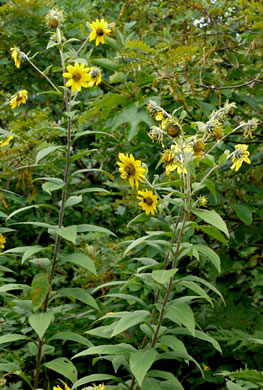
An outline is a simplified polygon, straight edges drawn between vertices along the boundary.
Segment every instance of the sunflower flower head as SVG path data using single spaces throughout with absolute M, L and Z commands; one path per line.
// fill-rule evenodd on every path
M 156 140 L 156 141 L 161 143 L 163 146 L 163 137 L 165 133 L 164 132 L 161 128 L 156 126 L 152 126 L 150 132 L 148 134 L 150 138 L 154 141 Z
M 240 168 L 241 167 L 243 162 L 250 164 L 251 162 L 248 157 L 249 157 L 250 153 L 247 151 L 248 147 L 248 145 L 247 145 L 240 144 L 235 146 L 236 149 L 233 155 L 232 161 L 233 163 L 231 167 L 230 168 L 235 170 L 236 173 Z
M 1 233 L 0 236 L 0 252 L 3 248 L 4 249 L 6 241 L 6 239 Z
M 158 212 L 157 211 L 156 205 L 157 207 L 157 195 L 154 195 L 152 191 L 147 190 L 143 190 L 138 192 L 137 200 L 138 199 L 141 201 L 137 204 L 143 209 L 144 212 L 145 210 L 146 215 L 149 215 L 150 213 L 153 215 Z
M 119 165 L 119 170 L 121 174 L 121 178 L 124 179 L 129 180 L 131 187 L 133 187 L 135 182 L 137 188 L 138 188 L 139 182 L 143 182 L 145 178 L 144 173 L 145 175 L 146 169 L 141 167 L 141 161 L 139 160 L 135 160 L 133 155 L 132 154 L 128 155 L 122 154 L 124 153 L 119 153 L 119 157 L 120 161 L 116 163 Z
M 89 88 L 90 87 L 93 87 L 95 83 L 96 86 L 100 84 L 102 80 L 101 73 L 101 69 L 97 67 L 91 67 L 87 69 L 91 79 L 90 80 L 88 83 Z
M 163 111 L 162 110 L 157 104 L 154 100 L 149 100 L 149 102 L 147 104 L 147 109 L 150 114 L 154 116 L 155 120 L 159 121 L 164 119 Z
M 162 162 L 165 164 L 166 168 L 166 175 L 169 176 L 171 172 L 175 170 L 177 167 L 177 163 L 175 159 L 174 153 L 169 149 L 166 149 L 162 154 Z
M 25 104 L 27 99 L 27 91 L 25 90 L 21 90 L 11 99 L 10 103 L 11 107 L 11 109 L 17 108 L 16 107 L 21 105 L 21 103 Z
M 97 47 L 100 43 L 104 44 L 104 38 L 108 37 L 112 31 L 112 29 L 107 27 L 109 26 L 107 22 L 103 19 L 99 20 L 100 19 L 95 19 L 97 20 L 89 24 L 90 28 L 93 30 L 90 34 L 89 37 L 89 41 L 96 40 L 96 45 Z
M 0 148 L 4 147 L 8 145 L 9 145 L 10 142 L 13 138 L 13 136 L 9 136 L 6 140 L 0 140 Z
M 75 62 L 74 66 L 70 65 L 67 66 L 67 72 L 63 73 L 63 77 L 68 78 L 70 78 L 69 79 L 66 84 L 67 87 L 71 87 L 73 92 L 77 91 L 75 90 L 81 91 L 82 86 L 83 87 L 87 88 L 89 87 L 89 83 L 91 80 L 91 76 L 89 73 L 89 68 L 85 68 L 84 64 L 80 64 L 77 62 Z
M 61 27 L 65 19 L 65 17 L 64 12 L 62 8 L 55 7 L 48 11 L 48 12 L 45 17 L 45 19 L 46 25 L 52 29 L 57 29 L 55 28 Z
M 19 49 L 16 47 L 10 49 L 12 58 L 13 58 L 15 65 L 18 68 L 20 68 L 21 62 L 22 57 L 21 57 Z
M 205 143 L 203 141 L 199 141 L 195 143 L 194 142 L 193 149 L 193 155 L 196 157 L 201 157 L 203 154 L 203 152 L 205 148 Z

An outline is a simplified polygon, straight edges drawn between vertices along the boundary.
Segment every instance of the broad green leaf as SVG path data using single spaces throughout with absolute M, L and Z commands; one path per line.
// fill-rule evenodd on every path
M 198 330 L 195 330 L 195 337 L 202 340 L 209 342 L 215 349 L 221 353 L 222 353 L 221 347 L 217 341 L 209 335 L 205 333 Z M 177 328 L 169 331 L 172 333 L 180 335 L 191 335 L 191 333 L 188 329 L 184 328 Z
M 222 295 L 218 289 L 210 283 L 203 279 L 198 277 L 189 275 L 190 276 L 185 277 L 184 280 L 189 280 L 199 282 L 199 283 L 204 285 L 216 293 L 222 300 L 224 303 L 224 299 Z
M 0 272 L 7 272 L 16 273 L 16 272 L 4 266 L 0 265 Z
M 74 358 L 82 356 L 95 355 L 123 355 L 129 355 L 130 353 L 135 351 L 134 347 L 128 344 L 120 343 L 122 344 L 108 345 L 103 345 L 92 347 L 77 354 L 72 358 Z
M 92 347 L 93 345 L 91 342 L 84 337 L 78 334 L 71 331 L 64 331 L 59 333 L 58 333 L 53 336 L 49 339 L 49 341 L 56 340 L 71 341 L 88 346 L 88 347 Z
M 114 281 L 110 282 L 104 283 L 93 289 L 92 292 L 93 294 L 97 291 L 104 288 L 105 287 L 113 286 L 122 285 L 126 284 L 126 281 Z
M 128 138 L 129 141 L 135 137 L 139 129 L 139 124 L 142 122 L 146 123 L 149 127 L 154 125 L 152 124 L 154 124 L 150 116 L 146 110 L 144 108 L 139 110 L 136 104 L 132 104 L 127 107 L 124 108 L 118 115 L 114 117 L 112 124 L 112 131 L 113 131 L 118 128 L 118 127 L 124 123 L 129 123 Z
M 164 335 L 159 338 L 160 343 L 164 344 L 168 347 L 174 350 L 174 351 L 178 351 L 182 353 L 187 354 L 188 353 L 185 347 L 184 343 L 174 336 L 170 335 Z
M 19 284 L 7 284 L 0 287 L 0 293 L 5 292 L 11 291 L 14 290 L 23 290 L 31 287 L 27 286 L 29 285 Z
M 212 183 L 214 182 L 208 179 L 206 179 L 205 184 L 213 196 L 216 202 L 217 202 L 217 195 L 214 183 Z
M 156 270 L 152 271 L 152 277 L 157 283 L 164 284 L 168 282 L 176 273 L 179 270 L 176 268 L 168 270 Z
M 227 389 L 230 390 L 243 390 L 246 389 L 242 386 L 241 386 L 238 384 L 231 381 L 228 381 L 227 379 L 226 386 L 227 384 Z
M 46 148 L 45 148 L 38 152 L 38 154 L 37 154 L 35 163 L 38 164 L 39 161 L 43 158 L 47 156 L 51 153 L 59 149 L 65 149 L 65 147 L 61 146 L 50 146 Z
M 228 242 L 227 241 L 222 234 L 216 227 L 212 226 L 198 225 L 198 229 L 202 230 L 204 232 L 214 238 L 228 246 Z
M 231 206 L 235 211 L 239 219 L 247 225 L 251 225 L 251 224 L 253 220 L 252 213 L 249 208 L 244 205 L 240 204 L 238 205 L 233 205 Z
M 59 357 L 47 363 L 44 363 L 44 366 L 62 375 L 68 379 L 73 383 L 77 381 L 77 377 L 78 375 L 77 370 L 74 364 L 68 359 L 64 357 Z
M 71 242 L 76 243 L 77 233 L 77 226 L 75 225 L 73 225 L 71 226 L 59 228 L 54 229 L 57 234 L 63 238 Z
M 49 291 L 50 287 L 50 286 L 48 278 L 48 274 L 44 273 L 40 273 L 40 274 L 35 275 L 32 282 L 32 302 L 34 307 L 34 311 L 41 307 Z
M 11 372 L 18 371 L 20 370 L 20 366 L 16 363 L 11 363 L 11 362 L 9 363 L 0 363 L 0 372 Z
M 27 249 L 24 253 L 22 259 L 22 264 L 30 257 L 34 254 L 40 252 L 38 251 L 43 251 L 41 250 L 46 249 L 41 246 L 37 245 L 36 246 L 32 246 Z
M 82 196 L 80 195 L 78 196 L 72 196 L 67 199 L 65 203 L 65 208 L 74 206 L 75 205 L 80 203 L 81 201 L 82 203 Z M 59 205 L 60 207 L 60 204 Z
M 99 58 L 95 59 L 92 59 L 92 63 L 93 63 L 102 67 L 110 70 L 115 71 L 121 68 L 121 65 L 107 58 Z
M 67 297 L 71 297 L 75 298 L 88 305 L 94 308 L 95 310 L 100 311 L 99 307 L 97 304 L 96 300 L 83 288 L 63 288 L 58 291 L 58 295 L 54 296 L 57 298 L 66 296 Z
M 117 323 L 112 334 L 112 338 L 113 337 L 127 329 L 138 324 L 146 321 L 150 319 L 150 314 L 148 311 L 142 310 L 137 310 L 137 311 L 126 313 L 128 314 L 123 315 Z
M 172 382 L 172 389 L 175 390 L 184 390 L 183 386 L 180 383 L 176 377 L 171 373 L 166 371 L 156 370 L 152 370 L 148 372 L 147 375 L 149 377 L 161 378 L 166 380 Z M 168 388 L 166 389 L 168 390 Z
M 68 262 L 81 266 L 85 268 L 89 271 L 95 275 L 97 275 L 96 270 L 94 263 L 91 258 L 87 255 L 82 253 L 74 253 L 74 254 L 67 256 L 64 258 L 63 259 L 64 262 Z
M 9 215 L 6 219 L 6 221 L 13 217 L 15 215 L 19 214 L 21 212 L 26 211 L 33 208 L 38 208 L 41 206 L 37 205 L 30 205 L 32 206 L 27 206 L 16 210 Z
M 86 376 L 84 377 L 79 380 L 72 386 L 71 390 L 73 390 L 79 387 L 80 386 L 85 385 L 88 383 L 98 382 L 102 382 L 108 380 L 120 381 L 119 378 L 116 377 L 112 375 L 106 374 L 92 374 L 88 376 Z M 93 386 L 92 388 L 94 388 Z M 104 389 L 106 390 L 106 388 Z
M 213 264 L 219 274 L 221 271 L 221 265 L 219 256 L 210 248 L 208 246 L 199 244 L 201 245 L 194 245 L 194 248 L 200 253 L 204 256 Z
M 147 304 L 141 299 L 133 295 L 127 294 L 114 293 L 112 294 L 107 294 L 107 297 L 111 297 L 123 299 L 127 301 L 134 301 L 147 308 Z
M 191 308 L 188 304 L 184 303 L 180 303 L 174 304 L 175 303 L 168 305 L 165 314 L 165 318 L 167 318 L 176 323 L 180 325 L 184 325 L 190 332 L 194 337 L 195 335 L 195 320 L 193 312 Z
M 208 301 L 213 305 L 211 300 L 208 295 L 203 288 L 202 288 L 196 283 L 192 281 L 182 280 L 179 281 L 179 282 L 181 286 L 183 286 L 189 289 L 190 289 L 196 293 L 201 297 L 206 299 Z
M 227 375 L 231 378 L 240 379 L 248 381 L 250 381 L 253 383 L 263 385 L 263 373 L 259 372 L 255 370 L 251 370 L 247 369 L 239 372 L 232 372 L 229 374 Z
M 115 234 L 108 229 L 94 225 L 86 224 L 80 224 L 82 225 L 77 225 L 77 232 L 80 233 L 91 232 L 95 232 L 102 233 L 115 236 L 116 237 L 117 237 Z
M 105 326 L 98 327 L 85 332 L 86 333 L 94 336 L 106 338 L 108 339 L 111 338 L 112 333 L 114 328 L 116 324 L 117 323 L 112 323 L 112 324 Z
M 229 237 L 229 233 L 226 225 L 224 221 L 220 215 L 216 212 L 213 210 L 209 210 L 195 209 L 191 211 L 198 217 L 206 222 L 222 231 Z
M 6 343 L 8 343 L 23 340 L 28 340 L 30 339 L 26 336 L 17 334 L 6 334 L 8 335 L 0 336 L 0 345 Z
M 32 314 L 29 318 L 29 322 L 31 326 L 37 334 L 41 340 L 45 333 L 54 317 L 53 313 L 47 312 L 44 313 L 40 313 Z
M 146 374 L 154 362 L 158 354 L 154 349 L 150 349 L 148 350 L 139 350 L 135 352 L 131 353 L 129 362 L 130 364 L 130 368 L 132 373 L 135 377 L 140 387 Z
M 149 238 L 151 237 L 147 235 L 148 236 L 144 236 L 132 241 L 130 245 L 129 245 L 125 251 L 123 256 L 125 257 L 130 251 L 138 245 L 142 244 L 145 241 Z
M 80 190 L 72 192 L 72 194 L 83 194 L 93 192 L 101 193 L 105 193 L 109 194 L 111 193 L 107 190 L 103 188 L 93 187 L 91 188 L 87 188 Z
M 59 189 L 62 189 L 65 185 L 64 181 L 59 184 L 54 183 L 47 181 L 49 182 L 47 182 L 43 184 L 42 183 L 42 187 L 43 191 L 47 192 L 51 197 L 53 191 L 55 191 Z

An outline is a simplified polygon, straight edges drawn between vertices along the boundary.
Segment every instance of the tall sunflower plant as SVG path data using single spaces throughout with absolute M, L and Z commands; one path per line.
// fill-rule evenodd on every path
M 121 179 L 129 186 L 137 208 L 142 211 L 127 226 L 144 224 L 143 229 L 147 229 L 144 235 L 123 243 L 126 247 L 123 258 L 130 275 L 127 279 L 101 285 L 96 290 L 108 288 L 110 292 L 105 295 L 104 314 L 87 334 L 91 336 L 103 337 L 106 341 L 102 345 L 90 347 L 74 356 L 76 360 L 91 356 L 111 361 L 117 378 L 122 384 L 105 387 L 111 389 L 147 390 L 152 388 L 184 390 L 181 376 L 183 363 L 196 367 L 204 378 L 210 367 L 199 357 L 193 356 L 187 343 L 190 337 L 209 342 L 218 354 L 222 352 L 217 341 L 201 329 L 195 316 L 194 307 L 198 307 L 204 301 L 212 305 L 224 299 L 215 285 L 203 277 L 205 269 L 214 275 L 219 275 L 221 270 L 220 259 L 215 250 L 217 241 L 226 245 L 229 234 L 227 226 L 223 219 L 210 205 L 217 194 L 214 183 L 214 174 L 220 174 L 220 169 L 228 169 L 235 174 L 243 165 L 251 163 L 247 144 L 238 143 L 233 147 L 231 143 L 224 143 L 229 135 L 242 132 L 245 139 L 257 128 L 257 120 L 253 119 L 230 130 L 228 119 L 235 109 L 235 104 L 226 102 L 224 106 L 211 114 L 207 122 L 196 122 L 191 125 L 192 131 L 189 135 L 189 125 L 185 127 L 183 111 L 177 118 L 176 111 L 171 114 L 158 105 L 155 100 L 150 100 L 146 106 L 155 123 L 149 130 L 148 135 L 161 151 L 156 173 L 148 171 L 147 165 L 132 154 L 120 152 L 117 164 Z M 168 365 L 164 371 L 162 362 L 175 361 Z M 205 237 L 212 237 L 213 244 L 209 245 Z M 199 264 L 203 271 L 199 274 L 197 270 Z M 149 180 L 152 174 L 154 181 Z
M 113 31 L 113 24 L 109 24 L 104 18 L 88 23 L 89 30 L 86 39 L 81 43 L 72 38 L 67 41 L 63 28 L 65 16 L 63 9 L 54 6 L 45 17 L 45 23 L 50 33 L 47 49 L 54 48 L 58 50 L 60 61 L 56 66 L 61 69 L 60 84 L 48 76 L 48 69 L 42 70 L 36 65 L 35 56 L 24 52 L 22 47 L 10 47 L 10 56 L 18 69 L 30 65 L 46 83 L 45 89 L 51 88 L 46 92 L 56 96 L 59 105 L 65 109 L 55 126 L 60 143 L 50 145 L 38 151 L 33 166 L 23 168 L 33 170 L 35 181 L 42 183 L 42 192 L 50 196 L 50 202 L 45 204 L 32 204 L 17 209 L 7 216 L 6 225 L 16 226 L 18 230 L 24 225 L 32 226 L 32 231 L 36 238 L 35 244 L 7 249 L 10 244 L 6 234 L 14 230 L 7 227 L 1 228 L 0 243 L 1 261 L 7 258 L 14 259 L 22 255 L 22 265 L 26 267 L 29 260 L 39 269 L 33 273 L 31 285 L 11 283 L 0 287 L 1 293 L 10 300 L 10 291 L 23 289 L 25 296 L 16 300 L 18 307 L 27 298 L 28 307 L 25 329 L 20 330 L 20 318 L 12 332 L 2 335 L 0 343 L 7 347 L 7 360 L 3 361 L 6 373 L 0 380 L 2 387 L 15 377 L 24 381 L 26 386 L 34 390 L 52 388 L 56 390 L 64 388 L 69 390 L 72 385 L 77 382 L 78 370 L 74 363 L 69 360 L 70 356 L 58 355 L 46 358 L 46 354 L 51 355 L 56 353 L 53 339 L 93 345 L 84 337 L 67 329 L 71 310 L 75 308 L 75 318 L 77 318 L 79 306 L 73 303 L 68 305 L 54 302 L 61 297 L 73 302 L 82 302 L 89 307 L 92 319 L 100 309 L 95 299 L 87 292 L 87 288 L 65 288 L 56 292 L 58 275 L 65 274 L 62 267 L 76 267 L 84 270 L 95 279 L 97 275 L 96 266 L 87 247 L 81 245 L 79 235 L 83 233 L 91 232 L 115 236 L 110 230 L 96 225 L 81 223 L 81 225 L 67 224 L 71 220 L 70 208 L 81 204 L 83 190 L 75 191 L 82 180 L 76 178 L 97 170 L 93 167 L 75 170 L 73 162 L 79 158 L 74 156 L 74 140 L 96 132 L 88 131 L 79 132 L 76 117 L 84 99 L 83 90 L 99 88 L 102 81 L 102 72 L 99 67 L 90 65 L 90 55 L 84 55 L 88 48 L 90 54 L 95 47 L 105 44 L 104 39 L 109 37 Z M 22 88 L 9 99 L 10 110 L 22 110 L 34 96 L 33 91 L 28 91 Z M 17 354 L 11 363 L 9 358 L 12 353 L 13 342 L 26 343 L 24 349 L 26 357 L 30 349 L 31 363 L 35 366 L 25 370 L 25 360 Z M 16 135 L 6 132 L 8 138 L 0 142 L 0 148 L 8 148 L 14 143 Z M 25 219 L 21 222 L 16 222 L 16 216 L 25 215 L 33 209 L 36 211 L 32 220 Z M 106 387 L 98 377 L 91 381 L 91 388 L 101 390 Z M 55 151 L 58 155 L 56 162 L 49 160 Z M 37 131 L 46 131 L 55 127 L 44 127 Z M 53 224 L 46 223 L 51 217 L 57 222 Z M 88 145 L 84 155 L 89 153 Z M 39 239 L 46 244 L 39 245 Z M 98 193 L 101 188 L 95 188 Z M 89 188 L 86 192 L 93 192 Z M 75 331 L 74 324 L 70 324 Z M 60 379 L 61 375 L 65 382 Z M 84 140 L 84 145 L 88 143 Z

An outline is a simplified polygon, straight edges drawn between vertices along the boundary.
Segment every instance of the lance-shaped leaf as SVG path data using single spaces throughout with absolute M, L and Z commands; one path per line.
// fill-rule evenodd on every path
M 29 318 L 29 322 L 31 326 L 37 334 L 41 340 L 42 338 L 49 326 L 54 316 L 53 313 L 47 312 L 44 313 L 42 313 L 32 314 Z
M 77 377 L 78 375 L 77 370 L 74 364 L 68 359 L 64 357 L 60 357 L 53 360 L 47 363 L 44 363 L 44 366 L 62 375 L 68 379 L 73 383 L 77 381 Z
M 229 233 L 226 225 L 223 219 L 222 218 L 216 211 L 212 210 L 195 209 L 191 211 L 194 213 L 192 214 L 194 214 L 206 222 L 213 226 L 214 226 L 223 232 L 229 237 Z
M 48 274 L 44 273 L 41 273 L 34 276 L 32 283 L 32 302 L 34 307 L 34 311 L 41 307 L 47 295 L 50 288 L 49 282 L 48 279 Z
M 149 349 L 151 350 L 142 350 L 131 353 L 129 362 L 130 364 L 130 368 L 138 383 L 140 387 L 141 386 L 144 378 L 150 368 L 154 362 L 158 354 L 154 349 Z

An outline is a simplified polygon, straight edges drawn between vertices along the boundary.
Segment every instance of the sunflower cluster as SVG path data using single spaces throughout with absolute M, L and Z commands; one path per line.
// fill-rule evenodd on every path
M 136 160 L 132 154 L 128 155 L 122 154 L 124 153 L 119 153 L 119 160 L 116 165 L 119 165 L 119 170 L 121 174 L 121 178 L 125 180 L 129 180 L 131 187 L 133 188 L 135 183 L 137 190 L 139 186 L 139 183 L 143 183 L 145 180 L 145 175 L 146 169 L 141 166 L 142 162 L 140 160 Z M 153 216 L 157 211 L 157 195 L 154 195 L 152 191 L 147 190 L 138 191 L 137 199 L 140 200 L 139 205 L 148 216 L 151 213 Z

